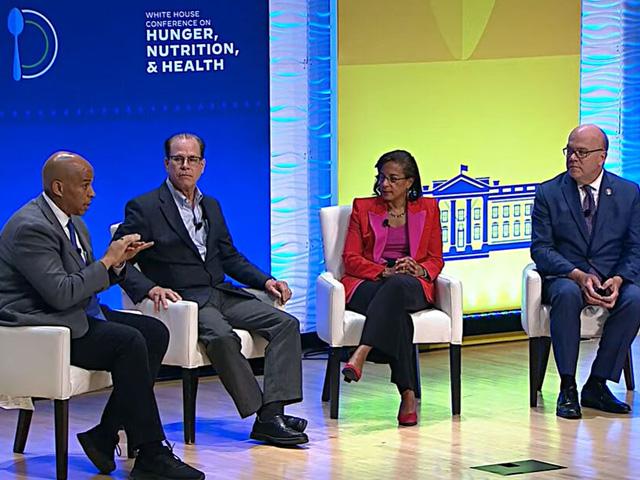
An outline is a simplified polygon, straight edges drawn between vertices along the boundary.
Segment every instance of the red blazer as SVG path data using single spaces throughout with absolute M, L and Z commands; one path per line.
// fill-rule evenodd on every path
M 354 199 L 352 211 L 343 253 L 345 273 L 341 280 L 345 287 L 345 294 L 348 302 L 358 285 L 364 280 L 379 280 L 385 266 L 381 256 L 386 243 L 388 228 L 383 225 L 388 218 L 386 203 L 381 197 Z M 434 281 L 442 270 L 444 263 L 442 255 L 442 237 L 439 210 L 436 199 L 422 197 L 417 200 L 408 202 L 407 216 L 410 256 L 422 265 L 429 274 L 430 280 L 419 278 L 427 301 L 433 304 L 435 299 Z

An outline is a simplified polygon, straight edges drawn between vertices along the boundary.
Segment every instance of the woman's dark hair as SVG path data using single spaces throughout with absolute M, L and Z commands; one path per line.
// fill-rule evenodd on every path
M 375 167 L 380 174 L 383 167 L 387 162 L 395 162 L 402 168 L 404 176 L 414 178 L 413 183 L 409 189 L 407 197 L 409 201 L 414 201 L 421 197 L 422 197 L 422 185 L 419 170 L 415 158 L 408 152 L 404 150 L 393 150 L 382 155 L 375 165 Z M 373 193 L 377 196 L 381 196 L 381 194 L 377 177 L 373 187 Z

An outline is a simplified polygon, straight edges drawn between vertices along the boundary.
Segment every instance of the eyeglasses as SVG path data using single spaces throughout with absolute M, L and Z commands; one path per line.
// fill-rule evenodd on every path
M 582 159 L 586 158 L 589 154 L 600 151 L 605 151 L 603 148 L 590 150 L 580 149 L 575 150 L 570 147 L 565 147 L 562 151 L 566 158 L 571 157 L 575 153 L 578 159 Z
M 375 177 L 377 184 L 381 184 L 386 180 L 391 184 L 396 184 L 398 181 L 403 180 L 408 178 L 410 177 L 398 177 L 393 175 L 388 177 L 383 174 L 380 174 Z
M 173 155 L 169 156 L 169 160 L 175 164 L 179 166 L 183 165 L 185 161 L 191 166 L 197 166 L 202 162 L 203 158 L 199 156 L 190 156 L 186 157 L 181 155 Z

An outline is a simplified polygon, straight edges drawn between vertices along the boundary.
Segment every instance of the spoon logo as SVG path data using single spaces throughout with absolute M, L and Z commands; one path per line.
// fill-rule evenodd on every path
M 23 79 L 32 79 L 42 76 L 52 67 L 56 59 L 58 51 L 58 37 L 52 23 L 42 13 L 29 9 L 12 8 L 8 15 L 7 25 L 9 33 L 13 36 L 13 61 L 11 65 L 12 78 L 16 81 Z

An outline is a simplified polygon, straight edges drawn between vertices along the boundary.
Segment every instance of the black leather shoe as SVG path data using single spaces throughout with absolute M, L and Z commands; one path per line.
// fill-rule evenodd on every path
M 98 425 L 88 431 L 77 434 L 77 438 L 86 455 L 102 474 L 109 474 L 115 470 L 114 451 L 117 447 L 119 439 L 117 433 L 113 436 L 104 434 Z
M 620 414 L 626 414 L 631 411 L 631 407 L 627 404 L 618 400 L 612 393 L 607 386 L 606 383 L 594 383 L 596 382 L 584 385 L 581 394 L 581 402 L 582 406 L 592 408 L 611 413 Z
M 129 479 L 134 480 L 202 480 L 206 478 L 204 473 L 188 465 L 175 455 L 171 447 L 163 445 L 152 452 L 148 452 L 141 450 L 136 458 L 134 466 L 130 473 Z
M 253 439 L 279 446 L 292 446 L 306 443 L 309 441 L 307 435 L 287 426 L 283 415 L 275 415 L 272 420 L 265 421 L 261 421 L 259 417 L 256 417 L 250 437 Z
M 304 432 L 309 422 L 305 419 L 289 415 L 283 414 L 282 413 L 282 417 L 284 421 L 286 426 L 301 433 Z
M 581 409 L 578 400 L 578 394 L 576 386 L 574 385 L 567 388 L 561 389 L 558 398 L 557 402 L 556 415 L 563 418 L 570 419 L 577 419 L 581 418 Z

